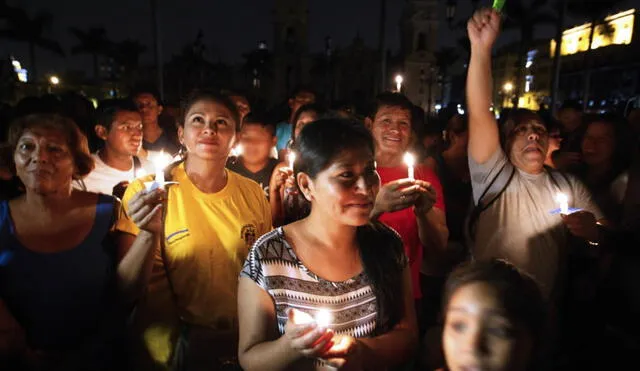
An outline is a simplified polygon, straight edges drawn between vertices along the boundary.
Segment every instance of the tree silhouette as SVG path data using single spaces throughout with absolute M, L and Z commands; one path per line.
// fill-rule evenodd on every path
M 38 75 L 37 71 L 36 52 L 37 47 L 54 53 L 64 57 L 64 52 L 59 43 L 52 39 L 45 36 L 45 32 L 51 30 L 52 20 L 52 16 L 49 12 L 43 11 L 39 12 L 31 18 L 24 9 L 2 5 L 0 8 L 0 18 L 5 18 L 7 27 L 0 30 L 0 38 L 8 39 L 14 41 L 23 42 L 28 44 L 32 80 L 37 80 Z
M 72 27 L 68 30 L 78 39 L 79 43 L 71 49 L 72 54 L 76 55 L 83 54 L 91 55 L 93 60 L 94 77 L 97 81 L 99 78 L 99 56 L 104 56 L 109 54 L 113 45 L 113 43 L 108 39 L 106 31 L 103 27 L 94 27 L 90 28 L 86 31 L 73 27 Z
M 134 77 L 139 66 L 140 55 L 147 51 L 147 47 L 136 40 L 126 39 L 122 41 L 114 44 L 113 45 L 109 53 L 110 57 L 114 60 L 116 64 L 124 69 L 124 79 L 129 85 L 133 85 Z
M 514 84 L 514 106 L 517 106 L 518 101 L 522 91 L 522 77 L 525 66 L 524 62 L 527 54 L 532 47 L 535 31 L 537 27 L 545 25 L 555 25 L 557 21 L 557 17 L 555 13 L 547 9 L 548 0 L 534 0 L 527 4 L 521 1 L 510 1 L 506 2 L 506 12 L 507 16 L 504 25 L 505 30 L 516 30 L 519 34 L 520 42 L 519 44 L 515 79 Z
M 588 48 L 584 54 L 583 61 L 584 70 L 583 75 L 583 106 L 587 108 L 590 95 L 590 86 L 592 70 L 592 65 L 593 53 L 591 47 L 595 34 L 595 30 L 600 25 L 606 25 L 604 18 L 610 10 L 624 2 L 621 0 L 569 0 L 568 5 L 568 11 L 574 15 L 586 18 L 588 22 L 592 25 L 590 32 L 588 43 Z M 605 34 L 610 34 L 614 31 L 609 27 L 605 27 Z

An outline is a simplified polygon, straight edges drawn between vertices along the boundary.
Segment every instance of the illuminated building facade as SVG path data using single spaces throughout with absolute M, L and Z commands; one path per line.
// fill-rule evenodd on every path
M 633 39 L 636 14 L 635 8 L 606 17 L 604 23 L 596 25 L 591 48 L 592 50 L 613 45 L 630 45 Z M 561 55 L 565 56 L 583 52 L 588 49 L 589 40 L 592 27 L 592 23 L 587 23 L 564 31 L 561 48 Z M 556 45 L 555 39 L 550 41 L 550 55 L 553 57 Z
M 547 103 L 550 92 L 550 86 L 552 75 L 552 62 L 545 41 L 535 43 L 522 59 L 522 71 L 519 86 L 520 94 L 517 107 L 538 110 L 543 103 Z M 498 50 L 494 59 L 493 66 L 494 85 L 493 100 L 498 108 L 502 107 L 509 108 L 513 107 L 512 100 L 516 93 L 516 89 L 518 85 L 516 80 L 517 76 L 519 44 L 514 43 Z
M 616 105 L 622 104 L 629 98 L 640 94 L 640 43 L 637 36 L 639 31 L 638 13 L 634 8 L 606 17 L 604 23 L 596 26 L 591 47 L 591 79 L 590 97 L 587 107 L 594 112 L 614 109 Z M 536 42 L 523 60 L 518 107 L 538 110 L 543 103 L 548 105 L 553 75 L 553 54 L 555 50 L 555 40 Z M 586 62 L 585 55 L 591 30 L 591 23 L 564 30 L 563 36 L 560 84 L 559 100 L 573 99 L 581 101 L 583 95 L 583 91 Z M 496 107 L 513 107 L 512 98 L 515 93 L 519 44 L 515 43 L 497 51 L 493 67 L 495 82 L 493 97 Z
M 634 9 L 630 9 L 606 17 L 604 24 L 597 25 L 594 34 L 593 42 L 591 46 L 590 62 L 585 57 L 592 25 L 586 24 L 566 30 L 563 34 L 560 86 L 560 100 L 569 99 L 582 100 L 586 63 L 590 63 L 591 74 L 590 81 L 590 93 L 587 107 L 589 111 L 598 112 L 615 109 L 629 98 L 640 94 L 640 43 L 638 39 L 639 32 L 638 11 Z M 555 44 L 552 40 L 549 45 L 553 51 Z

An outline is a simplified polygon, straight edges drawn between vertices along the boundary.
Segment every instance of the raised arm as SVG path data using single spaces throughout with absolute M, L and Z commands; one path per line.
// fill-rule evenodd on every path
M 491 65 L 492 59 L 491 55 L 493 46 L 499 33 L 500 23 L 500 16 L 494 9 L 483 9 L 476 12 L 469 21 L 467 26 L 469 38 L 471 43 L 471 57 L 469 66 L 466 86 L 467 102 L 469 114 L 469 154 L 474 162 L 481 164 L 487 162 L 499 147 L 499 130 L 495 118 L 490 110 L 492 102 L 492 74 Z

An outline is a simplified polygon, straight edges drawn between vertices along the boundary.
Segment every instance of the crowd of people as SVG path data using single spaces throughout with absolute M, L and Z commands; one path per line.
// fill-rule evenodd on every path
M 640 253 L 640 109 L 632 110 L 627 117 L 583 113 L 580 105 L 568 100 L 554 113 L 505 108 L 497 120 L 492 108 L 492 48 L 500 33 L 501 17 L 495 10 L 481 9 L 467 23 L 471 49 L 466 90 L 468 115 L 444 112 L 432 118 L 397 91 L 380 93 L 367 111 L 357 112 L 348 103 L 327 109 L 309 86 L 296 89 L 288 101 L 290 112 L 285 119 L 252 109 L 248 98 L 236 90 L 199 90 L 185 97 L 179 109 L 166 108 L 154 89 L 136 88 L 128 99 L 103 100 L 95 110 L 78 95 L 31 97 L 0 111 L 3 139 L 0 166 L 0 370 L 93 371 L 130 370 L 481 370 L 504 371 L 622 368 L 640 348 Z

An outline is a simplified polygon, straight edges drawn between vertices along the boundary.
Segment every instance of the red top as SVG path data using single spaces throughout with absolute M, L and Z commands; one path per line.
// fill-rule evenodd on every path
M 422 263 L 423 253 L 423 247 L 419 238 L 416 217 L 412 207 L 392 213 L 385 213 L 380 216 L 379 220 L 394 229 L 402 238 L 406 254 L 409 260 L 414 297 L 416 299 L 420 299 L 422 295 L 420 287 L 420 271 Z M 428 167 L 422 164 L 420 164 L 414 167 L 415 175 L 415 179 L 429 182 L 433 187 L 438 195 L 434 206 L 440 210 L 445 211 L 444 199 L 441 184 L 436 174 Z M 377 170 L 380 176 L 382 185 L 400 179 L 404 179 L 408 177 L 408 169 L 405 165 L 391 168 L 378 167 Z

